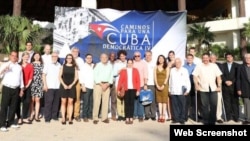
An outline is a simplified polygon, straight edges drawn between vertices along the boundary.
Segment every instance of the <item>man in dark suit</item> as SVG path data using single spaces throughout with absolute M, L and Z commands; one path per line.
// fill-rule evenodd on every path
M 227 119 L 227 121 L 232 120 L 233 120 L 236 122 L 238 122 L 239 116 L 239 97 L 236 91 L 236 85 L 237 69 L 239 65 L 240 64 L 235 63 L 233 54 L 229 53 L 227 53 L 225 54 L 226 62 L 222 64 L 222 73 L 223 71 L 222 80 L 222 91 L 225 108 L 226 115 Z
M 244 105 L 244 109 L 245 121 L 243 121 L 243 124 L 250 124 L 250 54 L 248 53 L 249 54 L 245 54 L 245 63 L 239 66 L 237 76 L 236 82 L 237 86 L 237 91 L 238 95 L 240 95 L 243 99 Z

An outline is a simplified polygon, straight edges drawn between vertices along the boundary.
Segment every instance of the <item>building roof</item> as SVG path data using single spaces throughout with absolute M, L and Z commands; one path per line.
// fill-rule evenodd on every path
M 103 8 L 111 8 L 119 10 L 129 10 L 150 11 L 158 10 L 171 11 L 177 11 L 178 9 L 178 0 L 97 0 L 97 7 L 98 9 Z M 54 20 L 54 6 L 76 7 L 80 7 L 81 5 L 81 0 L 22 0 L 22 15 L 27 16 L 27 17 L 35 20 L 44 21 L 48 21 L 53 22 Z M 209 3 L 214 0 L 186 0 L 186 7 L 187 11 L 202 9 Z M 13 4 L 13 0 L 1 0 L 0 3 L 0 15 L 12 14 Z

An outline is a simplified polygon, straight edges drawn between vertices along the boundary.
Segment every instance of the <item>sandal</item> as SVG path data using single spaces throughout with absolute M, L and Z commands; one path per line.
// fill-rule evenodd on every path
M 161 114 L 158 118 L 158 122 L 162 122 L 162 116 Z
M 22 122 L 24 124 L 31 124 L 33 123 L 29 120 L 25 121 L 24 119 Z
M 163 124 L 165 121 L 165 116 L 162 116 L 161 121 Z
M 161 122 L 161 118 L 158 118 L 158 122 Z

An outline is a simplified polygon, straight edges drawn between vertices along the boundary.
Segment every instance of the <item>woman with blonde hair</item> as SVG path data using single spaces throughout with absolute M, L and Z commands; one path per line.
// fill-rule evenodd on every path
M 17 112 L 18 123 L 19 125 L 23 123 L 30 124 L 32 119 L 29 119 L 30 108 L 31 96 L 31 87 L 30 87 L 32 83 L 34 70 L 33 66 L 30 62 L 29 64 L 29 56 L 30 56 L 28 52 L 23 52 L 20 63 L 19 64 L 21 65 L 23 73 L 24 89 L 24 94 L 19 96 L 18 104 L 17 105 L 17 109 L 16 114 Z M 20 105 L 23 103 L 23 106 Z M 22 108 L 22 110 L 21 110 L 21 106 Z M 21 111 L 22 111 L 22 113 L 21 115 Z

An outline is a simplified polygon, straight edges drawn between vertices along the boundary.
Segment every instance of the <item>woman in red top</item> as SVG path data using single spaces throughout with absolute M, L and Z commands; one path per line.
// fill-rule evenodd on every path
M 24 91 L 23 95 L 20 95 L 20 98 L 17 107 L 17 116 L 19 120 L 18 119 L 18 124 L 26 123 L 29 124 L 31 123 L 30 119 L 28 119 L 29 115 L 27 114 L 31 113 L 30 109 L 31 95 L 31 91 L 30 87 L 32 82 L 34 70 L 32 64 L 28 63 L 29 59 L 29 54 L 28 52 L 24 52 L 22 55 L 21 61 L 20 64 L 22 67 L 23 73 L 24 87 Z M 21 102 L 23 103 L 22 110 L 22 114 L 20 112 L 21 110 Z M 21 116 L 21 114 L 22 115 L 22 119 Z
M 136 96 L 139 96 L 140 88 L 140 76 L 138 70 L 135 68 L 133 68 L 133 59 L 128 59 L 127 62 L 127 67 L 128 68 L 121 70 L 117 88 L 118 93 L 118 97 L 121 93 L 121 92 L 122 87 L 125 91 L 124 99 L 125 105 L 125 110 L 126 124 L 132 124 L 133 122 L 134 103 L 134 100 Z

